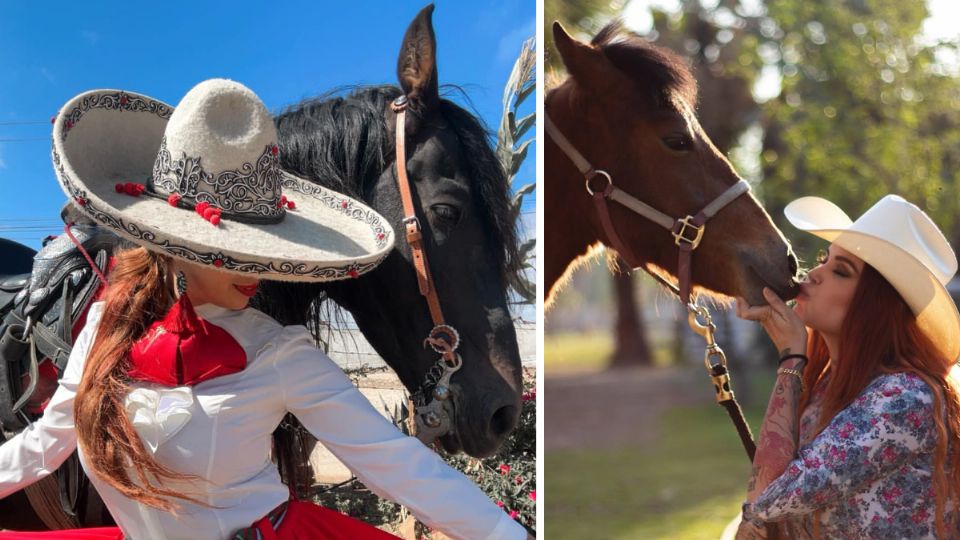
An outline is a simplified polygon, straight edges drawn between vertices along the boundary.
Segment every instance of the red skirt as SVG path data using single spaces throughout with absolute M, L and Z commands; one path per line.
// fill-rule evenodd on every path
M 397 540 L 398 537 L 333 510 L 307 502 L 291 500 L 255 523 L 251 527 L 236 534 L 235 539 L 258 538 L 257 531 L 261 540 Z
M 35 540 L 124 540 L 124 535 L 119 527 L 102 527 L 100 528 L 90 528 L 36 532 L 0 531 L 0 539 Z
M 258 538 L 262 540 L 397 540 L 398 537 L 337 512 L 308 502 L 296 501 L 289 501 L 265 517 L 257 521 L 249 528 L 237 532 L 233 539 Z M 0 531 L 0 539 L 31 540 L 124 540 L 124 536 L 119 527 L 104 527 L 67 530 L 31 532 Z

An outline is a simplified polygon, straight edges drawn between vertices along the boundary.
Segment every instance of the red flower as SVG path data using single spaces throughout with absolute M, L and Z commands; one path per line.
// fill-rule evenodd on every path
M 503 476 L 510 472 L 511 468 L 508 464 L 501 464 L 498 469 Z
M 886 389 L 882 391 L 882 395 L 886 397 L 889 397 L 901 394 L 902 393 L 902 389 L 898 387 L 894 387 L 890 389 Z
M 496 505 L 501 508 L 504 508 L 505 506 L 505 504 L 501 501 L 496 501 Z
M 897 486 L 895 485 L 884 491 L 880 493 L 886 502 L 890 503 L 897 499 L 902 495 L 902 490 Z
M 351 278 L 355 278 L 359 277 L 359 275 L 358 271 L 354 269 L 350 269 L 347 273 Z
M 516 519 L 518 517 L 519 513 L 515 510 L 511 510 L 509 513 L 509 517 L 512 519 Z
M 273 147 L 272 145 L 271 151 L 272 155 L 276 156 L 279 154 L 279 150 L 278 146 L 274 145 Z
M 176 207 L 181 199 L 181 195 L 177 193 L 172 193 L 168 196 L 167 200 L 169 205 Z
M 522 477 L 520 475 L 516 475 L 514 480 L 515 482 L 515 484 L 520 485 L 523 481 Z
M 288 209 L 293 210 L 296 208 L 296 205 L 294 201 L 290 200 L 289 199 L 286 203 Z
M 531 500 L 535 502 L 536 500 L 536 490 L 532 490 L 528 495 L 528 496 Z

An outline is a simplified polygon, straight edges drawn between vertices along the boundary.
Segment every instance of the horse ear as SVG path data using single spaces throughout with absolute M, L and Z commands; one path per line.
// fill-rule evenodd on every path
M 581 84 L 588 86 L 594 81 L 601 80 L 597 77 L 599 69 L 607 63 L 605 56 L 591 45 L 583 43 L 570 36 L 559 21 L 555 21 L 552 26 L 555 45 L 569 74 Z
M 439 104 L 438 81 L 436 63 L 436 42 L 432 22 L 432 14 L 435 6 L 431 4 L 422 9 L 412 21 L 405 34 L 398 59 L 397 72 L 400 85 L 408 99 L 414 107 L 423 111 L 431 110 Z

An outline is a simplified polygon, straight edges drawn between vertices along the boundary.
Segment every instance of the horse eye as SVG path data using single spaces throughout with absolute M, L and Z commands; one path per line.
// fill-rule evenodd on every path
M 431 207 L 433 214 L 441 221 L 451 226 L 455 226 L 460 221 L 461 214 L 459 209 L 449 204 L 436 204 Z
M 685 134 L 678 134 L 676 135 L 672 135 L 662 138 L 662 142 L 671 150 L 683 152 L 689 151 L 693 149 L 693 142 L 692 138 Z

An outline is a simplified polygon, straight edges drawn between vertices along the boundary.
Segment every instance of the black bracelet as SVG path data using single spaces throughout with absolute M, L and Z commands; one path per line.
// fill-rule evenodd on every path
M 803 354 L 795 353 L 797 354 L 788 354 L 781 357 L 779 361 L 778 366 L 782 365 L 785 361 L 791 359 L 798 358 L 803 360 L 805 365 L 810 362 L 807 356 Z

